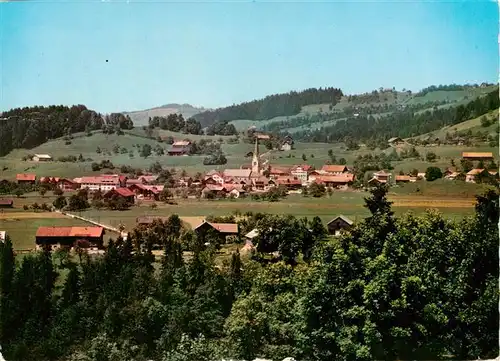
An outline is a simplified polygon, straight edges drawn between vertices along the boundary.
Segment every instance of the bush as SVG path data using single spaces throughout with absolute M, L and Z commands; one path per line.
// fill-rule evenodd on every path
M 426 155 L 426 160 L 429 162 L 435 162 L 437 158 L 436 154 L 433 152 L 428 152 Z
M 204 159 L 203 162 L 204 165 L 223 165 L 227 163 L 227 160 L 225 156 L 221 153 L 217 153 L 209 156 Z
M 425 177 L 427 181 L 434 181 L 434 180 L 442 178 L 443 176 L 441 169 L 437 167 L 428 167 L 425 174 Z

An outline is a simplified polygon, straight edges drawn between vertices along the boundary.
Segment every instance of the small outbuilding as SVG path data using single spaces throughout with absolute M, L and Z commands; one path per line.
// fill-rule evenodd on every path
M 46 154 L 35 154 L 32 159 L 34 161 L 39 162 L 43 162 L 52 161 L 53 159 L 50 155 Z
M 13 208 L 13 203 L 14 203 L 12 199 L 0 199 L 0 208 Z
M 346 217 L 342 215 L 340 215 L 333 219 L 327 223 L 327 227 L 329 234 L 336 236 L 339 236 L 342 232 L 349 231 L 353 225 L 353 221 Z

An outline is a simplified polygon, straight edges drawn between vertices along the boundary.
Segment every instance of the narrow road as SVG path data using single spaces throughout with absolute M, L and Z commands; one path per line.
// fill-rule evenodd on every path
M 90 223 L 103 228 L 110 231 L 120 234 L 123 239 L 126 240 L 127 236 L 127 232 L 122 232 L 118 229 L 109 225 L 99 223 L 91 219 L 80 216 L 70 213 L 62 211 L 57 210 L 54 212 L 70 217 L 70 218 L 79 219 L 86 222 Z

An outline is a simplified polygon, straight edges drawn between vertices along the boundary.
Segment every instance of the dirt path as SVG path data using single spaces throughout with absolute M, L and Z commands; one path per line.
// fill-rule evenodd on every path
M 59 213 L 53 212 L 3 212 L 5 213 L 0 213 L 0 219 L 4 220 L 15 219 L 39 219 L 60 218 L 67 218 L 67 217 Z

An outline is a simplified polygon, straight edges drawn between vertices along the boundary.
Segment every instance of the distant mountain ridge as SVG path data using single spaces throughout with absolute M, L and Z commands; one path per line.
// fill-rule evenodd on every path
M 148 124 L 149 117 L 160 116 L 165 117 L 171 114 L 175 113 L 182 114 L 185 119 L 192 117 L 197 114 L 208 110 L 203 107 L 196 107 L 190 104 L 184 103 L 185 104 L 171 103 L 152 108 L 143 110 L 127 112 L 122 113 L 126 115 L 129 115 L 133 122 L 135 126 L 142 126 Z

